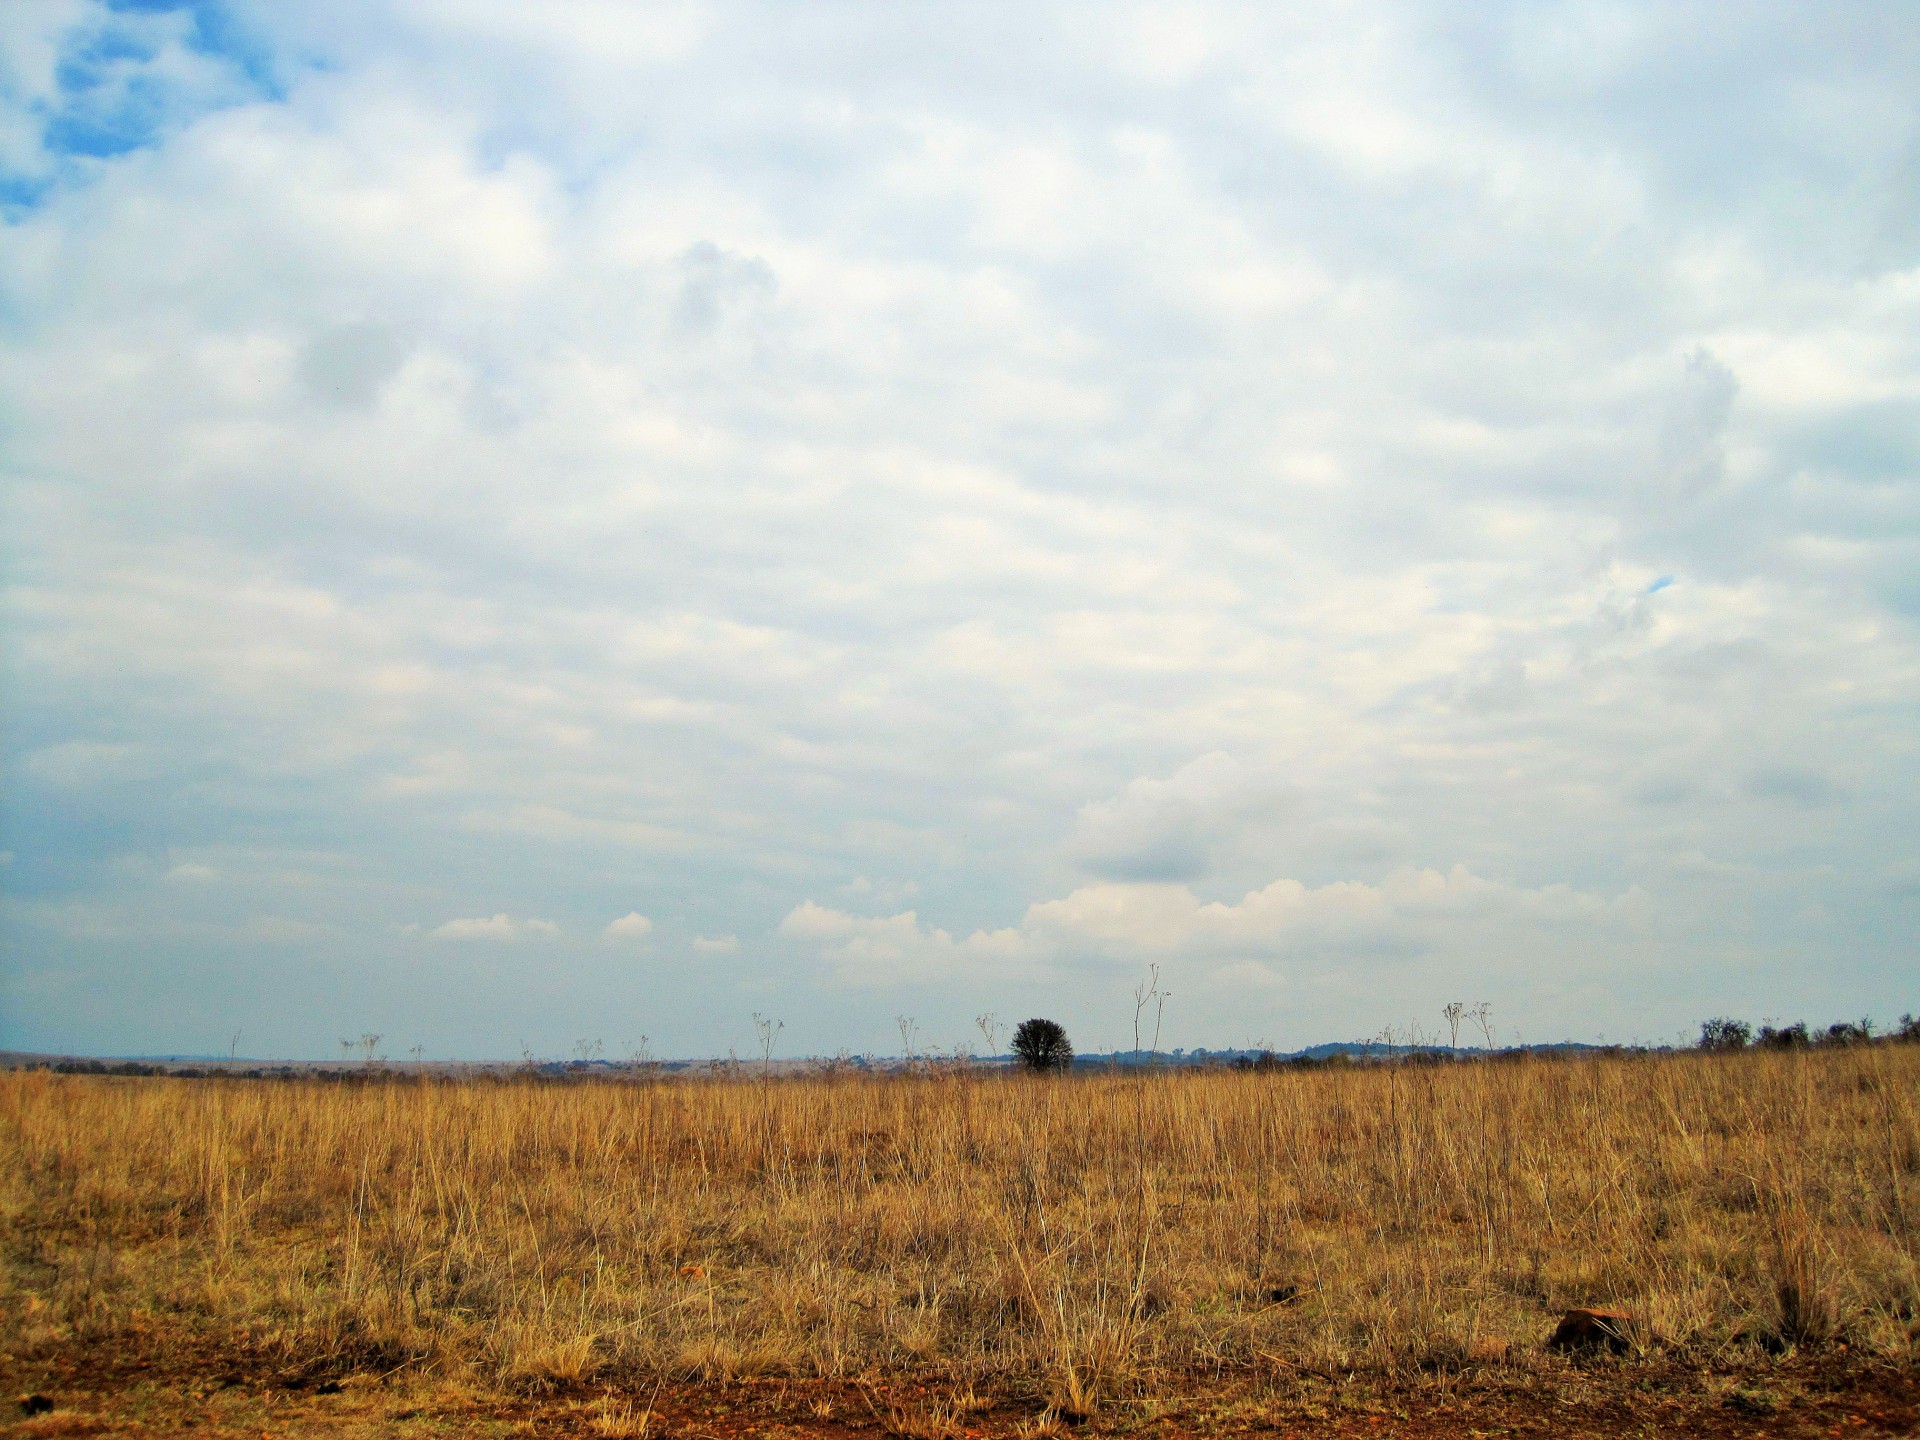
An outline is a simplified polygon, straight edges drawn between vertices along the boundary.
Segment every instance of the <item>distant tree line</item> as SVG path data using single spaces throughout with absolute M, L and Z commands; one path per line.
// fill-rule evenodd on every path
M 1875 1023 L 1868 1017 L 1856 1022 L 1838 1022 L 1821 1029 L 1812 1029 L 1803 1021 L 1787 1025 L 1762 1024 L 1757 1030 L 1746 1021 L 1721 1016 L 1702 1022 L 1699 1049 L 1711 1052 L 1729 1052 L 1754 1048 L 1786 1050 L 1816 1046 L 1850 1046 L 1872 1043 L 1876 1038 L 1905 1043 L 1920 1043 L 1920 1019 L 1904 1013 L 1894 1027 L 1885 1034 L 1877 1037 Z

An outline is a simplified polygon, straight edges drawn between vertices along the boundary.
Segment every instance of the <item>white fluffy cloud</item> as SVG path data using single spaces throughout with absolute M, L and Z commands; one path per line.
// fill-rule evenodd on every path
M 458 918 L 449 920 L 433 928 L 429 933 L 432 938 L 447 940 L 480 940 L 509 942 L 528 937 L 554 937 L 560 933 L 560 928 L 552 922 L 536 918 L 519 919 L 504 913 L 498 913 L 490 917 Z
M 1920 655 L 1920 209 L 1913 201 L 1920 74 L 1873 13 L 1557 4 L 1471 13 L 1427 0 L 1284 8 L 1044 5 L 1004 17 L 940 3 L 901 13 L 711 0 L 670 7 L 233 5 L 132 12 L 76 0 L 0 16 L 0 400 L 14 417 L 5 454 L 5 939 L 0 1044 L 151 1050 L 209 1046 L 236 1027 L 318 1054 L 338 1027 L 428 1028 L 435 1053 L 513 1053 L 634 1005 L 634 958 L 596 940 L 610 914 L 645 913 L 667 954 L 744 958 L 648 971 L 649 1034 L 685 1052 L 725 1052 L 740 1015 L 780 1003 L 802 1049 L 882 1044 L 899 1006 L 965 1016 L 1007 994 L 1105 1016 L 1149 952 L 1201 968 L 1181 995 L 1191 1042 L 1242 1024 L 1247 995 L 1288 995 L 1282 1040 L 1354 1032 L 1385 993 L 1439 1003 L 1497 970 L 1535 1033 L 1669 1031 L 1701 1013 L 1911 1009 Z M 473 938 L 556 935 L 489 953 L 406 940 L 423 913 Z M 164 884 L 175 850 L 219 871 L 219 884 Z M 267 957 L 243 938 L 263 914 L 291 938 Z M 818 956 L 871 1002 L 818 992 Z
M 631 912 L 608 923 L 603 932 L 603 936 L 610 940 L 632 941 L 642 939 L 652 933 L 654 925 L 650 918 L 637 912 Z
M 779 934 L 815 947 L 830 960 L 840 981 L 853 985 L 896 987 L 904 983 L 964 979 L 989 981 L 1006 978 L 1010 971 L 1027 963 L 1033 954 L 1027 937 L 1015 930 L 977 931 L 959 941 L 943 929 L 922 925 L 913 910 L 883 918 L 862 918 L 808 901 L 792 910 L 779 925 Z
M 1636 887 L 1611 898 L 1560 884 L 1531 889 L 1489 881 L 1457 865 L 1450 872 L 1402 868 L 1374 884 L 1346 880 L 1313 887 L 1291 879 L 1279 879 L 1232 902 L 1202 900 L 1186 885 L 1171 883 L 1104 883 L 1078 888 L 1063 898 L 1032 904 L 1019 927 L 976 932 L 961 939 L 921 922 L 914 912 L 867 919 L 805 901 L 782 921 L 780 934 L 814 947 L 842 983 L 883 986 L 918 977 L 974 981 L 1040 970 L 1051 973 L 1091 963 L 1132 974 L 1148 963 L 1163 963 L 1226 979 L 1255 973 L 1272 976 L 1268 961 L 1309 976 L 1373 953 L 1416 958 L 1490 942 L 1509 947 L 1517 939 L 1540 946 L 1539 963 L 1550 970 L 1566 959 L 1551 948 L 1571 933 L 1591 942 L 1596 933 L 1630 937 L 1644 931 L 1649 898 Z

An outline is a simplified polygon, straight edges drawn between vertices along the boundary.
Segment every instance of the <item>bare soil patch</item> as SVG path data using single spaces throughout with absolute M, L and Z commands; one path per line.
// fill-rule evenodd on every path
M 573 1386 L 520 1396 L 413 1375 L 303 1373 L 199 1343 L 154 1342 L 0 1365 L 7 1406 L 0 1434 L 44 1437 L 197 1435 L 223 1440 L 311 1437 L 552 1436 L 601 1440 L 889 1437 L 899 1440 L 1055 1440 L 1069 1436 L 1187 1437 L 1258 1434 L 1439 1440 L 1491 1436 L 1869 1437 L 1920 1434 L 1920 1376 L 1910 1367 L 1863 1359 L 1846 1352 L 1782 1357 L 1760 1366 L 1718 1368 L 1612 1360 L 1496 1367 L 1439 1379 L 1357 1375 L 1334 1380 L 1277 1373 L 1173 1376 L 1159 1393 L 1114 1400 L 1077 1424 L 1058 1421 L 1039 1387 L 987 1389 L 908 1381 L 771 1378 L 729 1382 Z

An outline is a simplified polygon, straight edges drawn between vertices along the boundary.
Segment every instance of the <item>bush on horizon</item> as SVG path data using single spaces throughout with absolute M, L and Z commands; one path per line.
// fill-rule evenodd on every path
M 1035 1017 L 1022 1022 L 1016 1030 L 1011 1041 L 1011 1053 L 1027 1069 L 1037 1072 L 1063 1071 L 1071 1067 L 1075 1055 L 1065 1028 L 1053 1020 Z

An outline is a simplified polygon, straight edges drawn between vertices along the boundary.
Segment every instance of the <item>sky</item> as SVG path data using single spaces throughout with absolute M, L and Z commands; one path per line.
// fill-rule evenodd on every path
M 1900 3 L 916 3 L 911 5 L 475 0 L 150 4 L 23 0 L 0 10 L 0 1049 L 327 1058 L 364 1032 L 397 1058 L 758 1054 L 757 1015 L 784 1056 L 987 1047 L 976 1015 L 1056 1017 L 1083 1051 L 1132 1046 L 1136 987 L 1158 975 L 1163 1050 L 1439 1033 L 1445 1003 L 1489 1001 L 1499 1042 L 1673 1040 L 1710 1015 L 1821 1022 L 1920 1010 L 1920 34 Z

